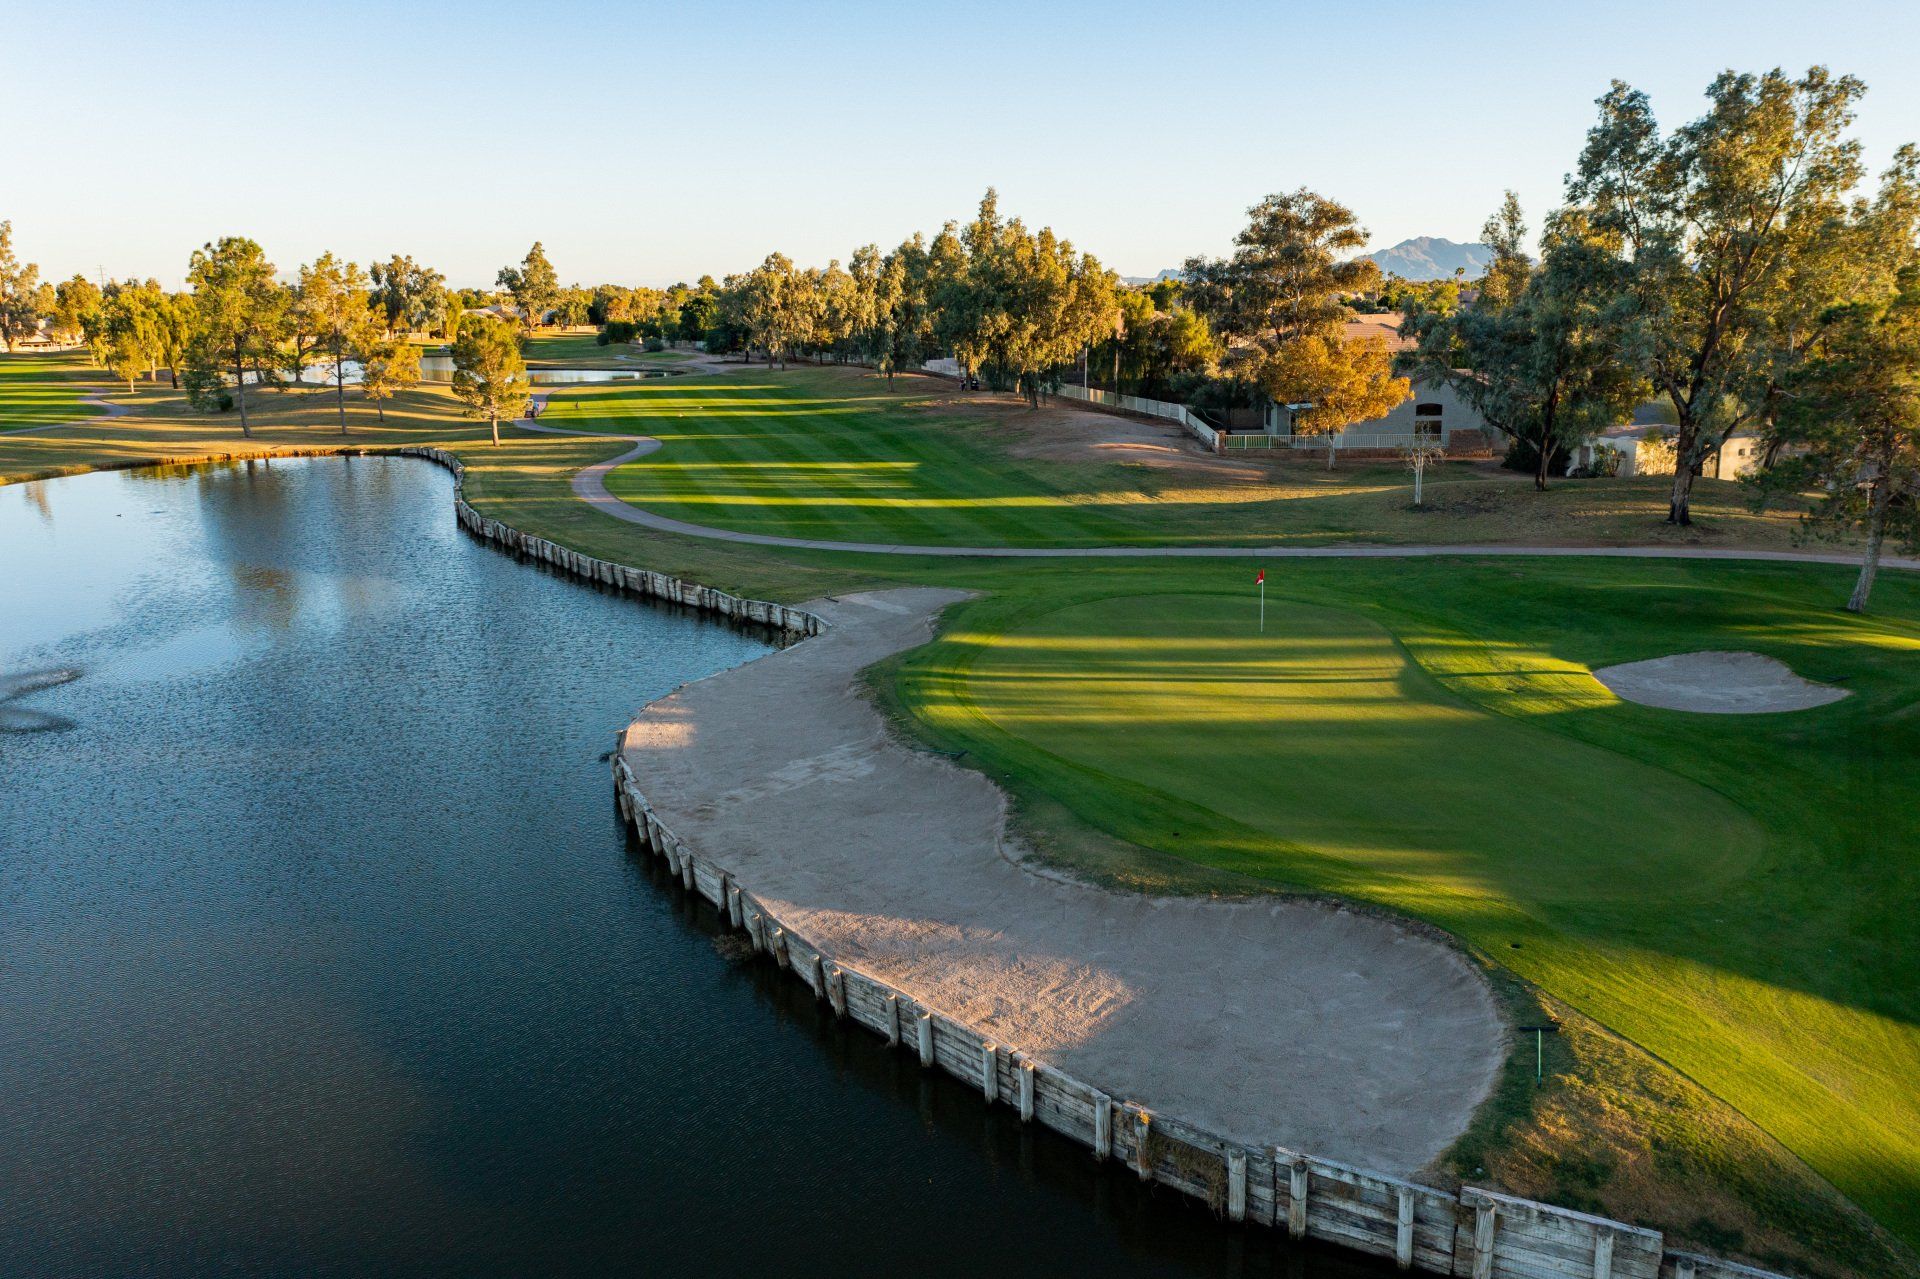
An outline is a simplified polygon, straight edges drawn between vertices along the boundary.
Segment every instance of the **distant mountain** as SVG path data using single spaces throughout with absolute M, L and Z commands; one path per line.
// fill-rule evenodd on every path
M 1480 243 L 1461 244 L 1440 237 L 1420 236 L 1363 256 L 1376 263 L 1384 274 L 1396 274 L 1407 280 L 1418 281 L 1452 278 L 1457 268 L 1465 268 L 1467 278 L 1475 278 L 1484 273 L 1492 258 L 1491 246 Z
M 1168 279 L 1177 279 L 1182 277 L 1183 271 L 1179 268 L 1162 269 L 1157 275 L 1150 277 L 1129 276 L 1121 277 L 1121 282 L 1126 285 L 1140 287 L 1152 285 Z

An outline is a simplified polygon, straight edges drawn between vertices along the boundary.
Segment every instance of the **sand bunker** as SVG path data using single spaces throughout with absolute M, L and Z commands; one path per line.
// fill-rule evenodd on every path
M 1781 661 L 1753 652 L 1702 651 L 1594 669 L 1593 676 L 1621 699 L 1661 708 L 1718 714 L 1752 714 L 1801 710 L 1828 704 L 1849 695 L 1847 690 L 1804 679 Z
M 1505 1056 L 1505 1035 L 1488 987 L 1474 966 L 1448 946 L 1386 918 L 1289 899 L 1147 898 L 1034 874 L 1005 849 L 1005 797 L 988 777 L 900 743 L 865 697 L 861 671 L 875 661 L 928 641 L 938 610 L 963 596 L 953 591 L 901 589 L 810 603 L 833 625 L 822 635 L 687 687 L 648 708 L 626 732 L 625 757 L 665 825 L 696 850 L 717 860 L 808 942 L 997 1039 L 1115 1094 L 1240 1141 L 1279 1144 L 1408 1176 L 1427 1166 L 1466 1126 Z

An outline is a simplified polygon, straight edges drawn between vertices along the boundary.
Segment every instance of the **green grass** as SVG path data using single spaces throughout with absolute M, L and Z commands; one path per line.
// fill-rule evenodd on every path
M 1453 1156 L 1460 1174 L 1661 1226 L 1677 1239 L 1809 1273 L 1920 1273 L 1795 1157 L 1803 1158 L 1912 1241 L 1920 1236 L 1916 933 L 1920 823 L 1910 792 L 1920 773 L 1920 582 L 1886 574 L 1871 618 L 1841 615 L 1848 569 L 1599 560 L 1269 563 L 1269 636 L 1251 635 L 1251 564 L 1141 558 L 1073 563 L 858 556 L 743 547 L 640 530 L 597 514 L 571 496 L 569 476 L 623 445 L 509 431 L 496 450 L 441 388 L 425 387 L 391 404 L 385 425 L 351 399 L 352 436 L 340 439 L 326 391 L 258 394 L 256 440 L 241 441 L 234 416 L 200 418 L 163 385 L 111 389 L 73 361 L 0 361 L 0 395 L 41 404 L 102 389 L 134 412 L 40 435 L 0 437 L 0 480 L 138 462 L 418 442 L 452 447 L 468 462 L 468 496 L 487 513 L 589 553 L 788 602 L 857 588 L 942 583 L 985 593 L 950 617 L 945 635 L 874 677 L 903 718 L 1009 787 L 1024 832 L 1046 856 L 1095 877 L 1156 892 L 1311 890 L 1439 923 L 1485 956 L 1515 1009 L 1548 1003 L 1569 1020 L 1547 1089 L 1530 1088 L 1531 1044 Z M 615 475 L 617 486 L 678 517 L 773 531 L 1041 544 L 1096 537 L 1285 541 L 1636 540 L 1658 528 L 1659 493 L 1643 485 L 1566 485 L 1542 499 L 1496 475 L 1436 487 L 1436 510 L 1412 512 L 1398 471 L 1278 468 L 1241 476 L 1031 457 L 1034 416 L 828 369 L 772 374 L 757 368 L 711 378 L 568 389 L 555 397 L 551 423 L 662 435 L 668 449 Z M 1592 664 L 1712 647 L 1760 649 L 1855 695 L 1803 715 L 1718 719 L 1614 703 L 1583 672 Z M 1705 485 L 1701 539 L 1782 546 L 1787 522 L 1748 520 L 1724 488 Z
M 1449 465 L 1428 478 L 1426 507 L 1412 508 L 1410 476 L 1397 462 L 1349 463 L 1333 473 L 1318 464 L 1252 458 L 1216 459 L 1174 448 L 1122 451 L 1098 444 L 1118 420 L 1052 406 L 1035 414 L 1002 400 L 963 397 L 928 378 L 901 378 L 891 391 L 883 379 L 840 368 L 738 371 L 713 380 L 661 382 L 613 397 L 588 388 L 554 395 L 555 421 L 591 429 L 656 435 L 668 447 L 611 477 L 612 491 L 637 505 L 696 524 L 789 537 L 894 544 L 1035 547 L 1322 544 L 1343 541 L 1708 542 L 1787 546 L 1795 526 L 1790 513 L 1747 511 L 1736 485 L 1702 481 L 1691 531 L 1663 526 L 1663 480 L 1568 481 L 1546 495 L 1534 494 L 1523 477 L 1488 466 Z
M 528 367 L 534 369 L 577 369 L 622 368 L 651 365 L 669 366 L 691 359 L 691 354 L 681 351 L 646 352 L 630 344 L 600 345 L 594 333 L 539 333 L 525 339 L 524 352 Z
M 102 410 L 82 402 L 92 380 L 79 358 L 70 353 L 0 356 L 0 430 L 82 419 L 98 414 Z
M 899 694 L 944 748 L 966 750 L 1002 776 L 1124 842 L 1280 885 L 1376 903 L 1438 924 L 1558 999 L 1645 1048 L 1738 1108 L 1910 1242 L 1920 1234 L 1920 808 L 1911 799 L 1920 770 L 1920 583 L 1894 578 L 1871 619 L 1836 612 L 1846 572 L 1663 563 L 1488 563 L 1272 567 L 1267 635 L 1253 635 L 1250 573 L 1195 567 L 1156 591 L 1056 580 L 1056 594 L 1029 588 L 965 607 L 938 641 L 903 662 Z M 1688 715 L 1620 703 L 1586 673 L 1590 666 L 1712 647 L 1756 649 L 1852 691 L 1848 700 L 1810 712 L 1758 717 Z

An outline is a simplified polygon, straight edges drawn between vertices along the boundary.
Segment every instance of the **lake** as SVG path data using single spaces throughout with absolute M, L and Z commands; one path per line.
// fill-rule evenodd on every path
M 1385 1274 L 1373 1265 L 1216 1222 L 1200 1207 L 1138 1181 L 826 1014 L 799 983 L 740 953 L 717 919 L 631 846 L 616 816 L 605 754 L 638 705 L 767 650 L 768 638 L 592 589 L 489 550 L 456 530 L 450 476 L 417 459 L 347 457 L 106 473 L 0 488 L 0 677 L 16 676 L 0 722 L 0 1270 L 9 1275 L 796 1273 L 987 1272 L 1338 1277 Z

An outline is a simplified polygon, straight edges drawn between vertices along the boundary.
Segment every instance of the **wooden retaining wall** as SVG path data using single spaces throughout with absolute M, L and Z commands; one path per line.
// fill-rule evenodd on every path
M 754 949 L 803 981 L 838 1017 L 858 1024 L 900 1050 L 980 1091 L 985 1105 L 1000 1105 L 1091 1149 L 1096 1158 L 1199 1199 L 1229 1222 L 1249 1222 L 1391 1260 L 1400 1268 L 1468 1279 L 1785 1279 L 1771 1272 L 1696 1254 L 1665 1250 L 1661 1232 L 1468 1186 L 1457 1194 L 1280 1147 L 1249 1147 L 1102 1091 L 911 998 L 907 993 L 832 957 L 781 919 L 726 869 L 690 850 L 659 820 L 617 747 L 612 762 L 618 809 L 649 851 L 663 858 L 684 888 L 714 904 L 728 927 L 745 932 Z M 481 515 L 464 499 L 462 463 L 444 450 L 413 445 L 389 452 L 431 459 L 455 472 L 457 521 L 474 535 L 592 582 L 777 629 L 792 638 L 818 635 L 826 624 L 807 610 L 743 598 L 668 576 L 589 557 Z
M 427 446 L 407 446 L 387 452 L 430 459 L 452 470 L 456 481 L 455 515 L 460 525 L 474 535 L 523 556 L 544 562 L 588 581 L 621 589 L 640 596 L 687 606 L 738 621 L 767 626 L 795 639 L 819 634 L 824 624 L 811 612 L 764 601 L 747 599 L 679 578 L 591 557 L 541 538 L 529 535 L 501 521 L 482 516 L 464 497 L 464 465 L 450 452 Z

